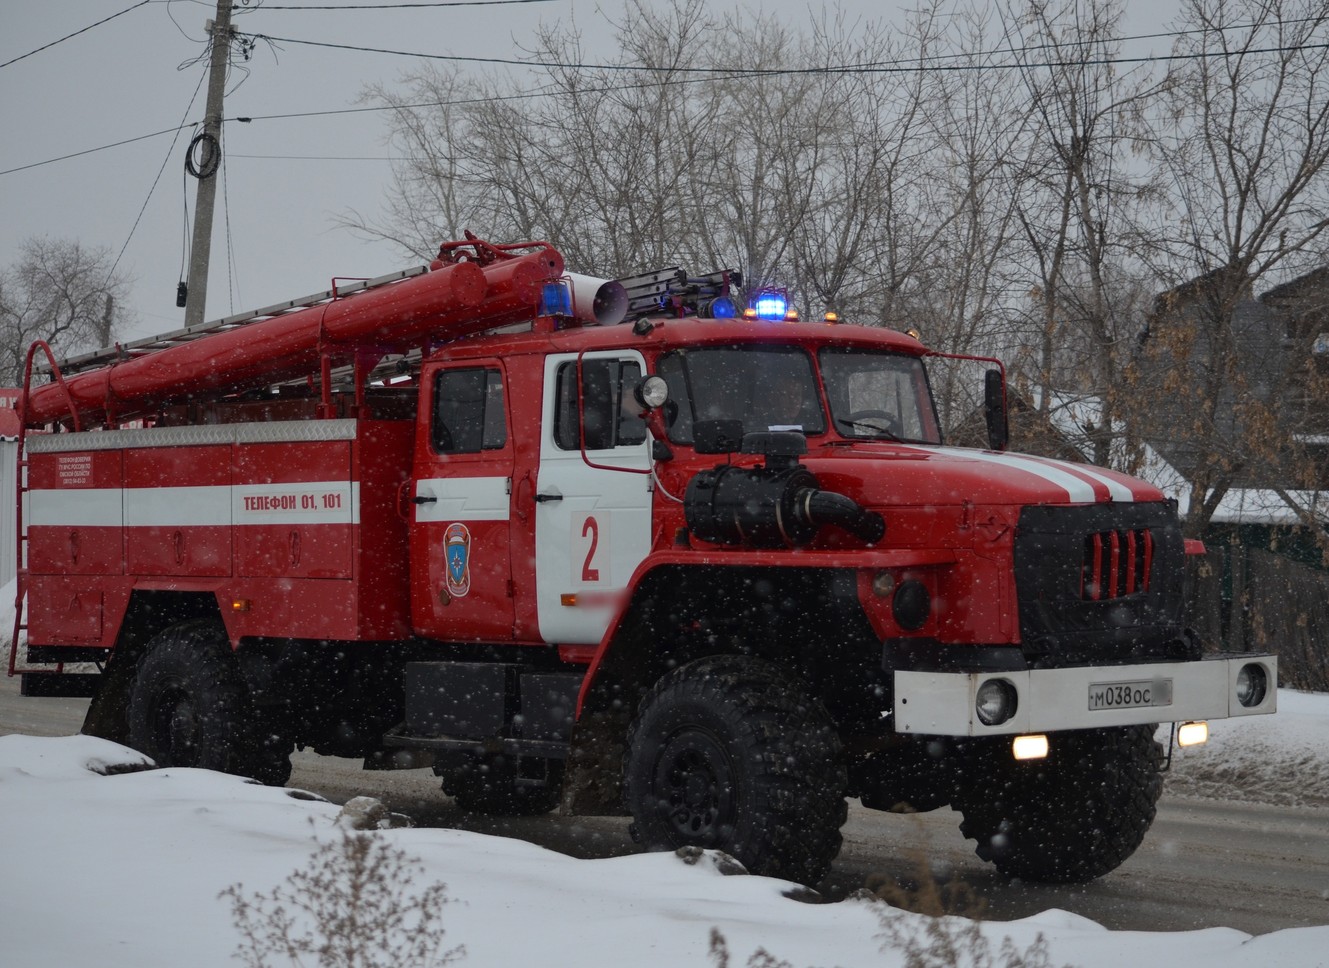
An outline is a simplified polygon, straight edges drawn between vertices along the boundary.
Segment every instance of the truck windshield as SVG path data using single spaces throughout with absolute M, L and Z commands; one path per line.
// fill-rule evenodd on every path
M 841 435 L 852 438 L 886 439 L 935 444 L 941 443 L 938 423 L 924 366 L 920 358 L 894 353 L 843 346 L 822 348 L 819 353 L 819 362 L 834 429 Z
M 826 418 L 818 392 L 811 356 L 797 347 L 759 346 L 734 346 L 680 350 L 661 357 L 656 372 L 667 381 L 670 397 L 665 411 L 671 440 L 685 445 L 693 443 L 693 427 L 697 421 L 738 420 L 744 433 L 771 430 L 797 430 L 809 435 L 826 432 Z
M 671 441 L 691 445 L 696 421 L 733 420 L 740 422 L 744 433 L 773 430 L 798 430 L 809 436 L 824 434 L 829 426 L 814 370 L 814 359 L 800 347 L 747 345 L 697 348 L 672 352 L 660 358 L 656 371 L 670 386 L 666 417 Z M 925 367 L 917 357 L 849 346 L 823 347 L 816 357 L 830 410 L 829 424 L 842 438 L 941 443 Z

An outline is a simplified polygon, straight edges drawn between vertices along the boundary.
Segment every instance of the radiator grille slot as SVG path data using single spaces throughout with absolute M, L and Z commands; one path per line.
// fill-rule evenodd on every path
M 1151 532 L 1147 529 L 1099 531 L 1086 536 L 1081 574 L 1081 599 L 1097 601 L 1119 598 L 1148 590 L 1154 549 Z

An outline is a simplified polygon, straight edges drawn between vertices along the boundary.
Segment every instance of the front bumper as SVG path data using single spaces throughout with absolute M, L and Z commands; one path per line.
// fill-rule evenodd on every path
M 895 671 L 892 718 L 896 732 L 950 736 L 1008 735 L 1269 714 L 1276 711 L 1277 656 L 1263 653 L 1223 653 L 1191 661 L 992 672 L 929 672 Z M 978 688 L 990 679 L 1003 679 L 1015 690 L 1017 701 L 1014 716 L 998 725 L 988 726 L 977 717 L 976 702 Z M 1237 676 L 1248 663 L 1262 667 L 1268 685 L 1262 698 L 1256 705 L 1244 706 L 1237 700 Z M 1120 701 L 1140 703 L 1121 708 Z

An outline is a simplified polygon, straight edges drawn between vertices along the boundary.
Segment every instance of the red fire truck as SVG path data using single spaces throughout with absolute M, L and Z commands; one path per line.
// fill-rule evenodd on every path
M 1152 821 L 1166 759 L 1154 723 L 1175 723 L 1169 744 L 1202 740 L 1208 720 L 1274 712 L 1278 666 L 1272 654 L 1206 654 L 1182 620 L 1183 541 L 1174 504 L 1151 485 L 1111 470 L 1007 453 L 1003 372 L 993 360 L 986 374 L 987 450 L 946 446 L 928 380 L 933 354 L 910 334 L 823 321 L 795 322 L 778 291 L 745 295 L 734 271 L 693 278 L 676 269 L 610 282 L 565 273 L 562 256 L 545 242 L 496 246 L 470 237 L 443 245 L 433 265 L 163 336 L 57 362 L 34 346 L 49 378 L 23 394 L 19 621 L 9 662 L 28 695 L 92 695 L 84 730 L 138 747 L 162 766 L 202 766 L 284 783 L 295 746 L 387 769 L 431 767 L 462 808 L 493 813 L 630 813 L 635 837 L 652 850 L 691 844 L 726 850 L 756 872 L 816 883 L 837 856 L 848 796 L 881 811 L 956 807 L 980 855 L 1011 876 L 1084 881 L 1113 870 L 1138 847 Z

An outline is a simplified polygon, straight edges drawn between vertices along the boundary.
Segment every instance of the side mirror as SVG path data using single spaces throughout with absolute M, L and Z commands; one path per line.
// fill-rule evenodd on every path
M 990 369 L 985 372 L 984 401 L 984 414 L 986 423 L 989 449 L 1001 451 L 1007 448 L 1009 441 L 1009 430 L 1004 381 L 1001 371 L 996 369 Z

